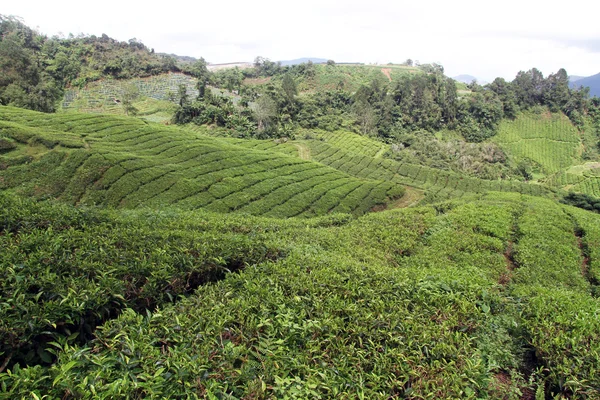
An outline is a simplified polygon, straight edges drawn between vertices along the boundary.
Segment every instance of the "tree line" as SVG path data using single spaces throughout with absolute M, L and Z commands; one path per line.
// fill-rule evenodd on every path
M 155 75 L 167 72 L 180 70 L 174 58 L 157 54 L 135 38 L 125 42 L 118 41 L 107 36 L 83 35 L 76 36 L 70 35 L 66 38 L 56 36 L 48 37 L 26 26 L 18 17 L 0 15 L 0 104 L 9 105 L 45 112 L 54 112 L 64 93 L 64 88 L 68 85 L 80 87 L 91 81 L 107 77 L 122 79 Z
M 515 118 L 519 112 L 537 107 L 546 107 L 553 112 L 564 112 L 578 128 L 583 128 L 584 118 L 596 104 L 590 100 L 588 89 L 569 89 L 567 72 L 563 69 L 545 78 L 537 68 L 519 72 L 512 82 L 499 77 L 487 85 L 470 84 L 467 91 L 459 92 L 455 81 L 445 76 L 443 66 L 436 64 L 419 65 L 422 73 L 406 74 L 391 83 L 382 77 L 366 83 L 352 93 L 340 84 L 337 88 L 312 91 L 298 95 L 297 83 L 314 79 L 317 73 L 316 66 L 310 62 L 292 66 L 285 66 L 257 56 L 253 68 L 245 69 L 234 68 L 210 73 L 202 66 L 203 60 L 195 64 L 196 76 L 202 77 L 204 90 L 208 84 L 242 97 L 235 105 L 231 98 L 199 94 L 195 100 L 190 100 L 177 111 L 173 119 L 175 123 L 212 123 L 233 129 L 241 136 L 274 137 L 286 135 L 296 127 L 335 130 L 343 127 L 353 129 L 364 134 L 375 135 L 389 141 L 396 141 L 415 131 L 435 132 L 444 129 L 451 129 L 459 131 L 468 142 L 480 142 L 496 134 L 499 123 L 504 118 Z M 246 78 L 271 78 L 267 83 L 255 86 L 242 84 Z M 335 62 L 330 62 L 323 68 L 335 68 Z

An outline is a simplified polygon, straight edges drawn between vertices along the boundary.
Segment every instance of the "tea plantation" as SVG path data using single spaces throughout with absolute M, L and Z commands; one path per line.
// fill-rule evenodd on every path
M 403 186 L 377 179 L 360 179 L 318 163 L 302 160 L 289 152 L 269 151 L 270 145 L 255 141 L 255 147 L 240 145 L 236 141 L 221 139 L 125 117 L 83 114 L 68 114 L 50 115 L 3 107 L 0 111 L 0 135 L 19 145 L 0 156 L 0 187 L 39 198 L 57 198 L 70 204 L 99 205 L 120 208 L 177 206 L 186 209 L 204 208 L 211 211 L 232 212 L 280 217 L 324 215 L 335 210 L 359 215 L 403 195 Z
M 342 214 L 312 219 L 272 219 L 166 208 L 159 210 L 100 210 L 31 201 L 6 193 L 0 195 L 1 288 L 0 355 L 4 361 L 0 378 L 0 398 L 304 398 L 595 398 L 600 384 L 598 277 L 599 273 L 600 216 L 543 199 L 516 194 L 490 193 L 430 206 L 388 211 L 353 219 Z
M 600 389 L 600 288 L 600 215 L 555 202 L 562 184 L 545 185 L 506 180 L 491 181 L 386 158 L 388 144 L 351 132 L 302 131 L 294 141 L 223 138 L 208 127 L 176 128 L 131 118 L 99 114 L 45 114 L 0 106 L 0 362 L 0 399 L 154 398 L 259 399 L 289 398 L 438 399 L 594 399 Z M 426 191 L 425 205 L 389 210 L 403 198 L 405 184 Z M 595 164 L 586 164 L 564 173 L 593 177 Z

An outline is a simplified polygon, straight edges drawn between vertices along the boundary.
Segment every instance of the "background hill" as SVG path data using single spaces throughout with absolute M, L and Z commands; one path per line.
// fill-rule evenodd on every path
M 600 73 L 589 77 L 585 77 L 571 82 L 570 86 L 574 88 L 585 87 L 590 87 L 590 96 L 596 96 L 600 97 Z
M 278 62 L 280 62 L 282 66 L 291 66 L 309 62 L 310 61 L 316 64 L 322 63 L 326 63 L 328 61 L 327 59 L 319 58 L 307 57 L 303 57 L 305 58 L 301 58 L 290 60 L 283 60 Z
M 473 82 L 474 81 L 479 82 L 479 80 L 475 77 L 471 75 L 466 74 L 463 74 L 453 77 L 454 81 L 455 80 L 462 83 L 469 84 Z

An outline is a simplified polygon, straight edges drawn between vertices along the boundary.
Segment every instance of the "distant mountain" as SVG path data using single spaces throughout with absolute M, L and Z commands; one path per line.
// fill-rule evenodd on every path
M 584 78 L 587 78 L 583 76 L 576 76 L 572 75 L 570 76 L 569 77 L 569 82 L 571 83 L 575 82 Z
M 466 74 L 462 74 L 451 78 L 459 82 L 466 83 L 464 84 L 469 84 L 475 81 L 481 85 L 485 83 L 474 76 Z
M 600 73 L 589 77 L 579 79 L 575 81 L 570 81 L 570 86 L 573 88 L 586 87 L 590 87 L 590 96 L 596 96 L 600 97 Z
M 306 62 L 311 61 L 314 63 L 325 63 L 329 60 L 321 58 L 300 58 L 298 59 L 290 60 L 280 61 L 282 66 L 287 66 L 296 65 L 304 63 L 308 63 Z

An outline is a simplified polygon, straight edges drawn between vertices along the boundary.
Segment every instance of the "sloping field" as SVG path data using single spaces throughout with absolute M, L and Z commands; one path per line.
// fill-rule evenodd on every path
M 178 92 L 179 85 L 185 85 L 189 94 L 196 93 L 196 79 L 187 75 L 179 73 L 171 73 L 143 78 L 137 78 L 126 80 L 118 80 L 106 79 L 90 83 L 84 88 L 71 88 L 66 90 L 62 106 L 66 110 L 73 110 L 81 112 L 111 113 L 122 114 L 122 107 L 113 100 L 117 99 L 121 99 L 125 89 L 129 85 L 134 85 L 139 91 L 140 96 L 158 100 L 168 100 L 170 96 L 175 96 Z
M 546 113 L 538 115 L 531 113 L 526 113 L 518 116 L 514 121 L 504 119 L 500 125 L 498 135 L 491 139 L 500 145 L 517 162 L 524 159 L 529 159 L 540 165 L 543 173 L 552 174 L 576 164 L 580 163 L 581 143 L 581 136 L 575 127 L 564 114 L 552 114 Z
M 304 220 L 282 220 L 181 210 L 96 210 L 33 202 L 0 193 L 0 261 L 0 305 L 0 350 L 0 398 L 146 398 L 449 399 L 595 399 L 600 385 L 600 301 L 597 297 L 600 266 L 600 216 L 544 199 L 513 194 L 491 193 L 430 206 L 368 214 L 356 220 L 336 216 Z
M 20 144 L 0 157 L 0 187 L 40 198 L 57 198 L 68 203 L 130 208 L 175 206 L 187 209 L 204 208 L 211 211 L 244 213 L 280 217 L 323 215 L 337 210 L 359 215 L 402 195 L 404 188 L 391 182 L 356 178 L 332 168 L 279 152 L 238 146 L 235 142 L 191 133 L 181 129 L 148 124 L 133 118 L 73 113 L 50 115 L 3 107 L 0 111 L 0 135 Z
M 305 79 L 300 82 L 298 87 L 300 91 L 327 90 L 342 88 L 351 92 L 357 90 L 360 86 L 369 84 L 374 80 L 378 80 L 385 84 L 391 82 L 398 80 L 402 75 L 417 73 L 421 73 L 420 68 L 395 65 L 349 65 L 339 64 L 337 65 L 314 65 L 315 75 L 310 79 Z M 386 72 L 383 72 L 384 68 Z
M 471 193 L 483 193 L 488 191 L 515 192 L 538 196 L 554 196 L 554 191 L 542 185 L 532 184 L 516 181 L 497 181 L 485 180 L 419 165 L 404 163 L 393 160 L 377 157 L 376 149 L 386 145 L 373 140 L 351 133 L 338 132 L 334 134 L 323 134 L 323 140 L 305 140 L 306 145 L 310 147 L 312 159 L 353 176 L 368 179 L 380 179 L 402 185 L 407 185 L 427 190 L 429 200 L 438 200 L 459 197 Z
M 550 186 L 559 187 L 565 190 L 584 193 L 593 196 L 600 197 L 600 163 L 596 162 L 590 162 L 585 164 L 574 166 L 563 171 L 561 171 L 549 177 L 544 182 Z
M 310 132 L 309 135 L 314 135 L 317 139 L 325 142 L 331 145 L 351 152 L 358 153 L 371 157 L 377 157 L 387 150 L 389 146 L 381 142 L 359 134 L 341 130 L 335 132 L 321 131 L 314 133 Z

